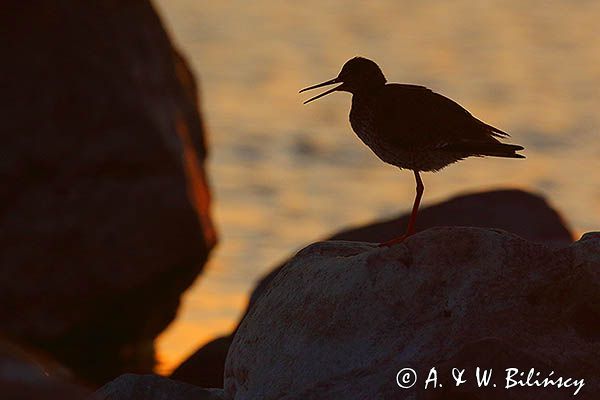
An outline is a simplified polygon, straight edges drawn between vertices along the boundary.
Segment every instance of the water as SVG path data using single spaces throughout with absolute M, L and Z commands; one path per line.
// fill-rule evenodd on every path
M 166 372 L 207 340 L 231 330 L 246 305 L 247 295 L 261 275 L 307 243 L 336 230 L 410 209 L 414 193 L 413 175 L 383 164 L 352 134 L 347 118 L 351 96 L 337 93 L 304 107 L 300 102 L 309 97 L 297 94 L 300 88 L 335 77 L 344 61 L 359 54 L 377 61 L 390 81 L 421 83 L 458 101 L 479 118 L 512 134 L 512 142 L 526 146 L 526 160 L 471 159 L 452 166 L 437 174 L 425 174 L 425 205 L 458 193 L 500 187 L 526 188 L 547 195 L 579 234 L 600 227 L 600 57 L 600 2 L 586 1 L 383 1 L 363 2 L 333 1 L 242 1 L 154 0 L 168 29 L 201 81 L 203 109 L 210 132 L 209 141 L 211 149 L 209 168 L 214 193 L 215 219 L 222 238 L 205 273 L 186 294 L 177 320 L 157 341 L 162 373 Z

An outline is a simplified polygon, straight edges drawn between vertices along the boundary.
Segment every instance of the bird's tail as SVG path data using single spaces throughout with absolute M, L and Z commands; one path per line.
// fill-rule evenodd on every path
M 478 154 L 484 156 L 489 156 L 509 158 L 526 158 L 522 155 L 515 152 L 525 149 L 523 146 L 510 144 L 498 143 L 489 143 L 491 144 L 479 145 L 478 148 Z
M 446 146 L 445 150 L 477 156 L 489 156 L 509 158 L 525 158 L 525 156 L 516 153 L 516 152 L 525 148 L 518 145 L 500 143 L 497 141 L 492 142 L 468 142 L 458 143 Z

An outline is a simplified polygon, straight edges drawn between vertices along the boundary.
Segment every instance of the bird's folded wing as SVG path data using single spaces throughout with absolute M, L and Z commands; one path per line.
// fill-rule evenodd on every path
M 444 148 L 452 149 L 451 145 L 463 144 L 467 142 L 484 143 L 500 143 L 494 138 L 508 136 L 505 132 L 486 124 L 474 117 L 464 108 L 452 100 L 434 92 L 422 86 L 398 84 L 389 84 L 378 94 L 378 98 L 375 118 L 376 128 L 382 139 L 391 145 L 400 148 Z

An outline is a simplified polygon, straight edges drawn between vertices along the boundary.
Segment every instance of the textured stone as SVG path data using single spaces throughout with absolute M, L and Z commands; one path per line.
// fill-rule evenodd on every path
M 551 207 L 543 197 L 526 191 L 507 189 L 461 195 L 431 206 L 423 207 L 420 211 L 418 221 L 418 229 L 425 229 L 436 226 L 451 225 L 499 228 L 516 234 L 528 240 L 558 247 L 568 245 L 574 240 L 569 228 L 557 211 Z M 222 369 L 233 333 L 232 335 L 214 340 L 202 347 L 186 360 L 173 374 L 173 378 L 201 386 L 223 387 Z M 396 236 L 408 222 L 409 214 L 386 221 L 379 221 L 333 234 L 330 239 L 339 240 L 369 242 L 384 242 Z M 249 310 L 279 271 L 283 264 L 274 269 L 261 280 L 251 294 L 249 305 Z
M 0 99 L 2 143 L 0 159 L 0 322 L 4 333 L 43 348 L 90 381 L 102 382 L 124 371 L 150 371 L 153 363 L 153 340 L 175 316 L 181 294 L 199 274 L 217 238 L 210 217 L 209 191 L 203 165 L 206 154 L 202 119 L 199 114 L 195 82 L 183 59 L 175 52 L 149 0 L 86 2 L 60 1 L 46 2 L 25 2 L 13 0 L 4 3 L 0 21 L 4 40 Z
M 574 240 L 570 229 L 559 213 L 541 196 L 525 191 L 513 189 L 505 189 L 460 195 L 430 206 L 420 209 L 417 224 L 418 231 L 438 226 L 453 226 L 486 227 L 508 231 L 531 241 L 555 247 L 567 246 Z M 396 237 L 403 232 L 411 214 L 405 214 L 398 217 L 383 221 L 378 221 L 359 227 L 347 229 L 330 236 L 328 240 L 336 240 L 383 243 Z M 264 289 L 284 264 L 273 270 L 260 281 L 251 296 L 249 308 L 253 305 Z
M 426 399 L 561 399 L 573 396 L 574 388 L 504 389 L 504 368 L 537 368 L 545 378 L 553 369 L 557 376 L 585 378 L 585 385 L 576 398 L 593 399 L 600 390 L 600 239 L 591 233 L 568 247 L 553 248 L 495 229 L 445 227 L 426 230 L 393 247 L 381 248 L 369 243 L 333 241 L 314 244 L 299 252 L 275 277 L 241 323 L 231 345 L 225 368 L 225 390 L 227 399 Z M 497 388 L 475 388 L 474 377 L 476 366 L 495 368 Z M 416 386 L 402 390 L 396 383 L 396 372 L 407 367 L 415 369 L 420 377 Z M 437 367 L 441 381 L 447 387 L 437 390 L 423 390 L 425 378 L 431 367 Z M 452 389 L 451 367 L 467 368 L 469 383 Z
M 125 374 L 99 388 L 89 400 L 223 400 L 223 389 L 207 389 L 201 388 L 185 383 L 176 381 L 155 375 L 145 375 Z

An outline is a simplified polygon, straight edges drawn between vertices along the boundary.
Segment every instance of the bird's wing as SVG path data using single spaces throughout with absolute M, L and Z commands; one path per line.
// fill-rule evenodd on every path
M 464 108 L 452 100 L 434 92 L 427 88 L 422 86 L 402 84 L 387 84 L 377 95 L 377 106 L 375 112 L 376 129 L 388 143 L 402 147 L 453 148 L 466 143 L 500 143 L 495 137 L 506 137 L 508 134 L 481 121 L 474 117 Z

